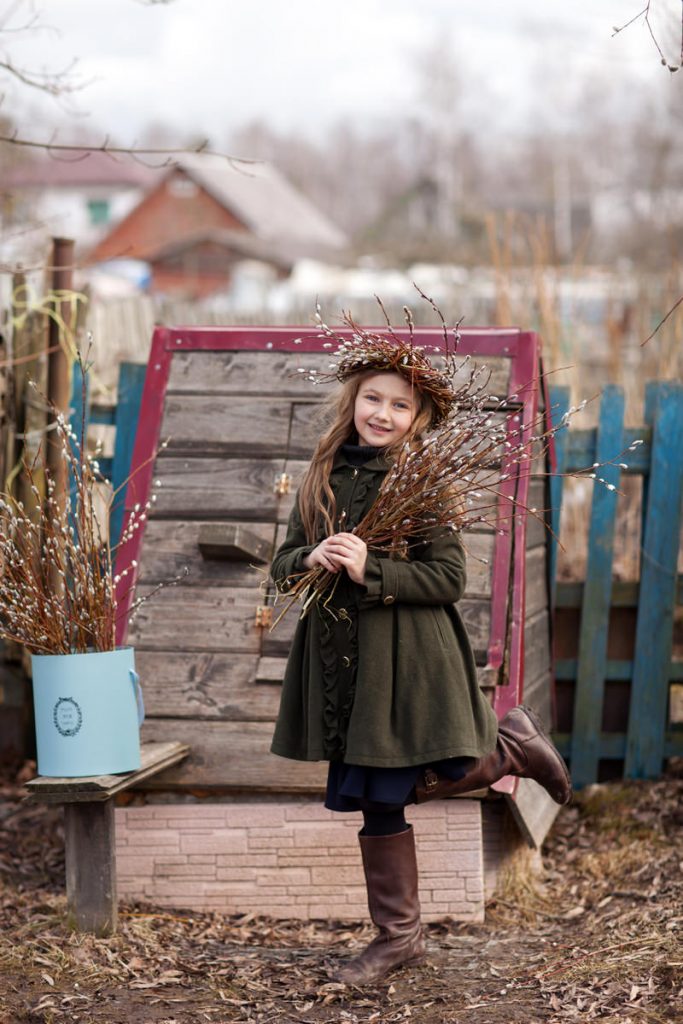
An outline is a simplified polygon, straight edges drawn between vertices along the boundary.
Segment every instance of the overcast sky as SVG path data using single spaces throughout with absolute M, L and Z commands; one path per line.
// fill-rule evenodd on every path
M 252 119 L 263 119 L 279 129 L 304 129 L 315 135 L 343 116 L 369 127 L 413 107 L 417 95 L 415 57 L 442 39 L 457 60 L 465 86 L 463 115 L 498 129 L 503 123 L 528 127 L 535 119 L 563 117 L 583 79 L 603 75 L 610 83 L 624 83 L 623 102 L 627 107 L 636 88 L 650 84 L 662 92 L 681 91 L 682 74 L 672 77 L 663 67 L 642 20 L 612 39 L 612 26 L 625 24 L 643 8 L 642 0 L 327 0 L 177 0 L 149 5 L 137 0 L 27 0 L 10 22 L 15 27 L 32 8 L 44 27 L 1 37 L 16 66 L 56 71 L 78 58 L 77 74 L 91 83 L 74 100 L 79 116 L 67 115 L 55 101 L 31 99 L 31 131 L 35 136 L 65 121 L 114 133 L 121 142 L 132 142 L 149 121 L 161 121 L 182 131 L 208 135 L 220 145 L 230 129 Z M 5 110 L 26 112 L 28 97 L 26 89 L 5 98 Z M 680 0 L 653 0 L 663 9 L 680 14 Z M 664 26 L 670 43 L 673 30 L 670 22 Z M 17 6 L 4 0 L 0 12 Z

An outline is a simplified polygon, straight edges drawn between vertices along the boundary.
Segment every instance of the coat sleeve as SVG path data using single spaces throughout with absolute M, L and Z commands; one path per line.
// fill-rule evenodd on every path
M 306 537 L 299 510 L 299 496 L 297 492 L 295 503 L 289 518 L 286 537 L 276 552 L 271 565 L 271 576 L 279 590 L 285 594 L 287 590 L 286 581 L 288 577 L 305 571 L 303 560 L 317 545 L 307 543 Z
M 465 591 L 466 579 L 466 558 L 463 544 L 458 535 L 444 531 L 432 537 L 410 561 L 379 557 L 372 552 L 368 553 L 364 585 L 365 593 L 361 600 L 361 607 L 369 607 L 381 603 L 388 605 L 399 603 L 429 605 L 440 605 L 449 604 L 459 600 Z

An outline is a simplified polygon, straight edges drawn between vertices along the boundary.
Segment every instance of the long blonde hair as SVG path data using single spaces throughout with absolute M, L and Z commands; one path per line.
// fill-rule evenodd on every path
M 341 445 L 350 441 L 354 433 L 354 413 L 356 397 L 363 380 L 382 371 L 370 370 L 356 374 L 345 382 L 331 398 L 329 403 L 333 416 L 332 423 L 319 440 L 309 466 L 304 476 L 299 493 L 299 509 L 308 544 L 316 543 L 322 533 L 327 536 L 335 533 L 336 503 L 329 479 L 336 453 Z M 430 397 L 415 390 L 415 398 L 420 404 L 407 433 L 384 450 L 384 456 L 390 463 L 394 461 L 405 444 L 416 440 L 433 425 L 434 407 Z

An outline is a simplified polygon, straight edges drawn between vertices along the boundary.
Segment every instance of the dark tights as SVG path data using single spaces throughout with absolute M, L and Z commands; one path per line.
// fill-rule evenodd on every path
M 409 827 L 405 818 L 405 807 L 401 804 L 396 805 L 376 803 L 369 801 L 361 801 L 361 809 L 363 814 L 364 824 L 361 834 L 365 836 L 376 837 L 393 835 L 406 831 Z

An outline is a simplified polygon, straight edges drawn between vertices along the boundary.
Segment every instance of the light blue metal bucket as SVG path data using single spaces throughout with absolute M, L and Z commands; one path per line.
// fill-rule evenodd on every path
M 113 651 L 66 655 L 32 655 L 34 706 L 37 747 L 38 774 L 50 777 L 79 777 L 127 772 L 140 768 L 139 727 L 144 717 L 141 688 L 134 668 L 134 648 L 126 647 Z

